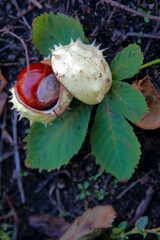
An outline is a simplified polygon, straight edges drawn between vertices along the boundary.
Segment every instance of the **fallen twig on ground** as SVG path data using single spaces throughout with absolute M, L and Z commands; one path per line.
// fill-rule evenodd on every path
M 0 63 L 0 66 L 8 67 L 9 66 L 16 66 L 22 64 L 19 62 L 13 62 L 15 63 L 9 62 L 11 63 Z
M 20 37 L 14 33 L 9 30 L 13 27 L 6 26 L 8 27 L 5 27 L 1 29 L 0 28 L 0 32 L 3 32 L 3 34 L 9 34 L 18 39 L 21 43 L 25 51 L 26 61 L 27 67 L 27 71 L 29 71 L 29 59 L 28 50 L 26 45 L 22 37 Z
M 3 134 L 1 134 L 0 141 L 0 155 L 2 155 L 3 151 L 3 144 L 4 138 Z M 0 161 L 0 197 L 2 193 L 1 181 L 2 173 L 2 166 Z M 2 127 L 5 128 L 6 122 L 6 111 L 4 111 L 3 118 Z
M 3 136 L 3 137 L 7 143 L 11 143 L 9 144 L 14 145 L 14 142 L 11 136 L 4 126 L 0 124 L 0 129 L 2 130 Z
M 109 25 L 113 16 L 116 11 L 116 7 L 115 6 L 109 15 L 108 19 L 107 20 L 107 24 Z M 121 0 L 118 2 L 121 3 Z
M 12 0 L 12 1 L 16 8 L 19 14 L 20 13 L 21 15 L 21 11 L 18 4 L 16 0 Z M 31 29 L 31 27 L 28 23 L 25 17 L 23 15 L 22 17 L 23 21 L 25 25 L 26 25 L 28 29 Z
M 17 182 L 19 189 L 21 197 L 21 202 L 24 203 L 25 203 L 25 197 L 23 187 L 22 180 L 20 175 L 21 173 L 21 169 L 20 162 L 19 153 L 17 145 L 17 112 L 15 111 L 13 111 L 13 115 L 12 124 L 13 132 L 14 148 L 15 165 L 16 165 Z
M 0 53 L 11 47 L 13 44 L 13 42 L 8 43 L 10 44 L 3 46 L 5 47 L 0 48 Z
M 34 9 L 36 6 L 34 5 L 31 6 L 30 4 L 29 7 L 26 9 L 21 11 L 21 13 L 19 13 L 16 19 L 18 19 L 25 15 Z M 44 2 L 44 0 L 42 0 L 38 2 L 40 3 L 40 4 Z
M 128 223 L 127 227 L 132 227 L 139 218 L 144 214 L 148 207 L 154 193 L 154 191 L 152 187 L 151 186 L 147 189 L 146 194 L 146 196 L 144 200 L 143 199 L 137 208 L 135 215 L 131 221 L 129 222 Z
M 1 162 L 6 159 L 13 155 L 14 153 L 14 151 L 9 151 L 11 152 L 7 152 L 0 156 L 0 162 Z M 19 149 L 19 148 L 18 147 L 18 149 Z
M 134 14 L 138 16 L 143 17 L 143 18 L 146 17 L 152 20 L 160 21 L 160 17 L 152 15 L 151 15 L 144 13 L 141 12 L 128 7 L 112 0 L 104 0 L 101 2 L 105 2 L 111 5 L 111 6 L 119 8 Z
M 143 55 L 145 55 L 148 51 L 152 42 L 153 39 L 150 39 L 147 44 L 143 52 Z M 154 30 L 153 30 L 152 34 L 155 34 L 157 31 L 160 25 L 160 24 L 159 20 L 155 26 Z
M 8 204 L 11 210 L 12 210 L 14 222 L 14 228 L 12 236 L 12 240 L 16 240 L 17 238 L 18 230 L 19 220 L 16 212 L 14 207 L 13 206 L 13 205 L 10 198 L 9 197 L 6 193 L 4 193 L 4 197 Z
M 127 188 L 118 195 L 117 198 L 118 199 L 122 198 L 129 190 L 133 188 L 136 184 L 140 182 L 144 179 L 150 174 L 153 172 L 151 171 L 146 174 L 141 178 L 134 182 Z
M 52 178 L 53 180 L 53 177 L 60 174 L 64 174 L 70 178 L 71 178 L 71 177 L 68 171 L 66 170 L 61 170 L 53 172 L 49 177 L 48 175 L 48 178 L 41 184 L 40 185 L 35 191 L 36 194 L 40 192 L 49 182 Z
M 153 34 L 140 33 L 132 32 L 128 32 L 126 35 L 126 37 L 131 36 L 135 36 L 141 38 L 145 38 L 156 39 L 160 39 L 160 34 L 158 34 L 154 33 L 156 34 L 151 33 Z

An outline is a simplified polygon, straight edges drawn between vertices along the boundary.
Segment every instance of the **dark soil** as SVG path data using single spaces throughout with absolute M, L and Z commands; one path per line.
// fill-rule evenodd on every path
M 9 215 L 12 210 L 9 201 L 15 210 L 19 220 L 19 226 L 16 240 L 42 240 L 50 238 L 42 231 L 36 230 L 28 225 L 28 220 L 31 215 L 42 213 L 47 213 L 53 215 L 57 215 L 67 213 L 66 219 L 70 222 L 74 220 L 76 216 L 80 215 L 88 208 L 99 205 L 112 204 L 117 213 L 116 225 L 125 220 L 131 224 L 133 222 L 135 213 L 143 199 L 146 205 L 144 211 L 139 216 L 149 216 L 149 223 L 147 228 L 154 228 L 160 226 L 160 193 L 159 189 L 160 183 L 160 129 L 149 131 L 143 130 L 133 126 L 136 134 L 142 146 L 142 155 L 138 166 L 131 179 L 127 182 L 118 182 L 109 174 L 103 173 L 98 180 L 89 180 L 90 177 L 94 176 L 100 171 L 100 167 L 96 165 L 94 157 L 90 155 L 90 148 L 88 136 L 79 153 L 73 157 L 67 166 L 63 166 L 60 171 L 53 171 L 49 172 L 35 170 L 26 168 L 24 163 L 25 159 L 25 155 L 23 139 L 26 135 L 26 131 L 29 127 L 29 123 L 27 119 L 23 119 L 17 123 L 18 138 L 18 142 L 22 171 L 22 179 L 26 201 L 23 205 L 21 201 L 20 194 L 16 179 L 12 135 L 13 127 L 12 128 L 13 111 L 11 111 L 11 104 L 7 102 L 1 120 L 0 156 L 13 152 L 10 156 L 0 161 L 0 225 L 5 223 L 14 225 L 13 217 Z M 140 38 L 132 36 L 125 36 L 129 32 L 143 33 L 155 35 L 159 31 L 158 22 L 151 20 L 147 23 L 142 18 L 120 9 L 112 7 L 102 1 L 68 0 L 61 1 L 57 0 L 53 1 L 47 0 L 42 2 L 43 9 L 33 8 L 24 15 L 30 27 L 34 18 L 44 12 L 63 13 L 69 16 L 78 17 L 84 28 L 86 36 L 91 43 L 95 38 L 98 43 L 102 43 L 102 48 L 109 47 L 105 53 L 109 64 L 117 52 L 118 52 L 131 43 L 141 42 L 140 45 L 145 55 L 144 63 L 159 58 L 160 54 L 160 45 L 158 39 L 144 38 Z M 14 33 L 23 38 L 28 48 L 30 63 L 40 61 L 42 57 L 32 44 L 31 39 L 32 30 L 25 25 L 22 17 L 17 17 L 28 8 L 28 1 L 17 1 L 19 7 L 18 11 L 15 5 L 16 1 L 10 0 L 0 0 L 0 29 L 9 25 Z M 5 90 L 10 96 L 9 90 L 16 80 L 19 73 L 26 65 L 25 58 L 25 52 L 19 40 L 8 34 L 1 33 L 0 38 L 0 64 L 2 71 L 8 82 L 8 84 Z M 160 9 L 159 1 L 153 0 L 134 0 L 128 1 L 122 0 L 121 3 L 135 9 L 142 8 L 146 11 L 150 10 L 152 15 L 160 16 Z M 160 69 L 158 65 L 155 65 L 142 71 L 137 77 L 137 79 L 143 78 L 147 74 L 149 74 L 153 83 L 159 84 L 158 79 Z M 92 194 L 83 200 L 77 200 L 76 196 L 81 193 L 76 184 L 88 181 L 90 182 L 89 190 Z M 104 187 L 106 194 L 103 200 L 98 200 L 95 190 Z M 152 187 L 153 191 L 150 198 L 146 195 L 146 191 Z M 130 186 L 130 188 L 121 198 L 120 194 Z M 147 239 L 157 239 L 156 237 L 149 235 Z M 132 236 L 132 239 L 141 239 L 140 236 Z M 6 199 L 7 194 L 9 202 Z

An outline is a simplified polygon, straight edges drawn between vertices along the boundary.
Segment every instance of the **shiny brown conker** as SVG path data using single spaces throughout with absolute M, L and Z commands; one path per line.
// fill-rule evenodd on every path
M 58 100 L 60 93 L 60 84 L 57 79 L 50 65 L 49 64 L 39 63 L 33 63 L 29 65 L 29 69 L 26 67 L 21 71 L 18 77 L 16 84 L 16 90 L 19 97 L 25 104 L 35 109 L 41 110 L 43 109 L 47 109 L 56 104 Z

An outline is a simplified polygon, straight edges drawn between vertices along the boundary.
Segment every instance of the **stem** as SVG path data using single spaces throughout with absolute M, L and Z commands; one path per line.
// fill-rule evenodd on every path
M 140 231 L 135 228 L 130 231 L 122 233 L 122 235 L 121 234 L 117 235 L 113 235 L 112 234 L 111 239 L 121 239 L 121 237 L 123 234 L 123 237 L 127 237 L 127 236 L 135 234 L 140 234 Z M 160 227 L 152 229 L 145 229 L 144 232 L 148 234 L 155 234 L 159 232 L 160 232 Z
M 105 2 L 111 5 L 111 6 L 119 8 L 132 13 L 144 18 L 144 17 L 148 17 L 150 19 L 160 21 L 160 17 L 159 16 L 155 16 L 144 13 L 138 11 L 128 7 L 112 0 L 105 0 Z
M 160 59 L 155 59 L 157 60 L 154 60 L 145 64 L 144 64 L 139 68 L 141 69 L 145 68 L 154 64 L 160 63 Z
M 160 227 L 152 229 L 145 229 L 144 232 L 148 234 L 155 234 L 160 231 Z M 129 231 L 125 233 L 125 236 L 128 236 L 132 234 L 138 234 L 141 232 L 139 230 L 135 229 L 131 230 L 133 231 Z

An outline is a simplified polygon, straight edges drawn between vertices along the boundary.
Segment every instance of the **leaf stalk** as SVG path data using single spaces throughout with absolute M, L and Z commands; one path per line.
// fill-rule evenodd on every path
M 156 60 L 151 61 L 145 64 L 141 65 L 140 69 L 143 69 L 149 66 L 160 63 L 160 59 L 156 59 Z

